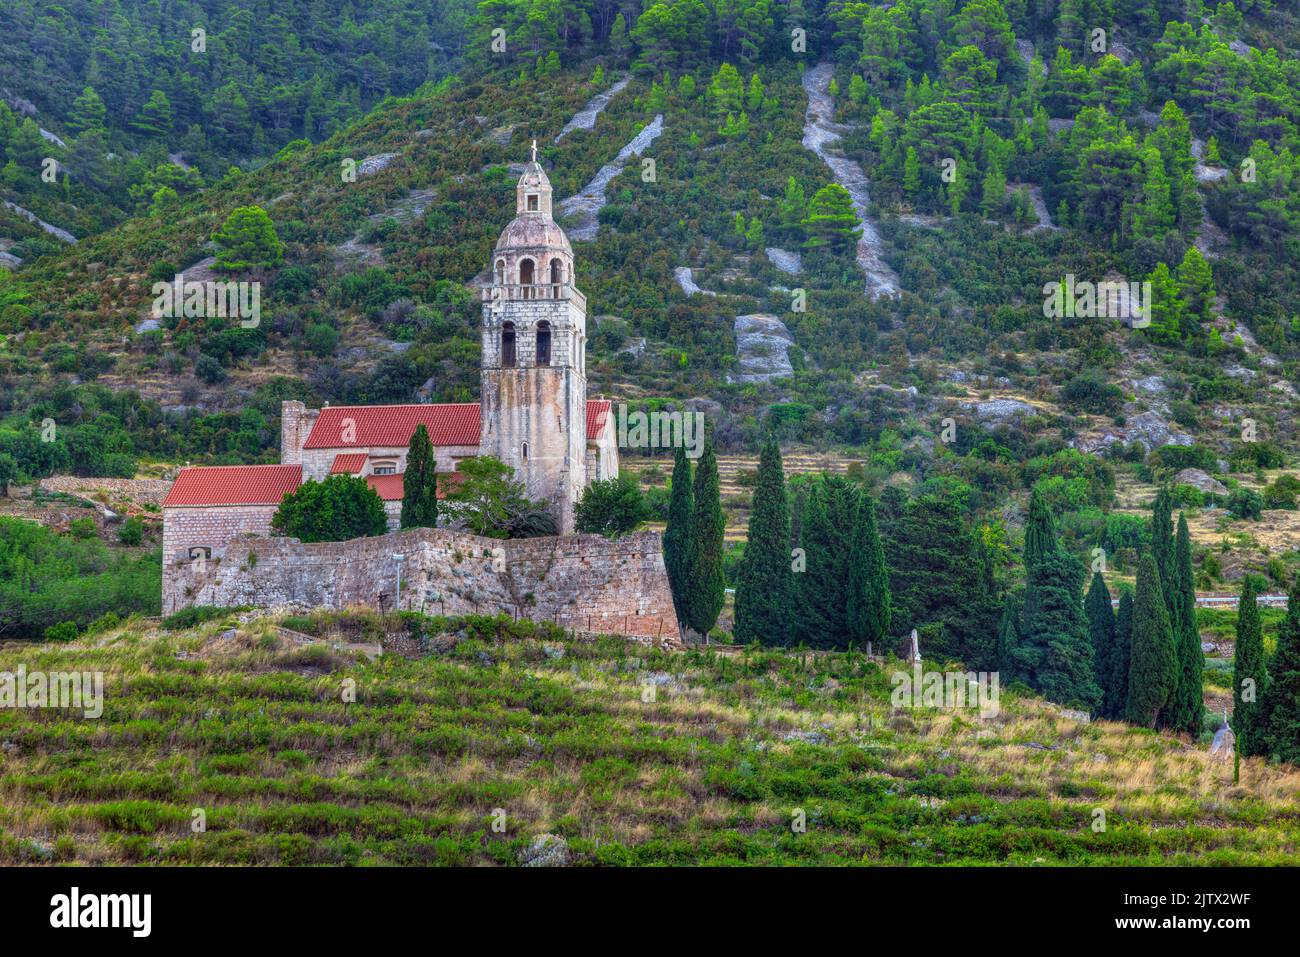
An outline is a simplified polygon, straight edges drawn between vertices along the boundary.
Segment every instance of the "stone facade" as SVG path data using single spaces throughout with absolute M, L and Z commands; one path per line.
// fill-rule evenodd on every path
M 248 536 L 232 541 L 223 556 L 203 563 L 168 558 L 164 570 L 163 610 L 166 615 L 191 605 L 251 606 L 306 609 L 362 605 L 448 615 L 501 613 L 553 622 L 576 632 L 617 634 L 649 640 L 676 640 L 677 626 L 662 557 L 662 539 L 658 532 L 640 532 L 612 541 L 596 535 L 579 535 L 517 540 L 493 540 L 444 529 L 416 529 L 346 542 L 304 544 L 295 539 Z
M 201 551 L 205 558 L 218 558 L 224 556 L 233 540 L 244 535 L 267 536 L 271 534 L 271 522 L 278 505 L 242 505 L 238 506 L 170 507 L 164 510 L 163 556 L 164 564 L 164 590 L 167 586 L 168 566 L 176 561 L 189 562 Z

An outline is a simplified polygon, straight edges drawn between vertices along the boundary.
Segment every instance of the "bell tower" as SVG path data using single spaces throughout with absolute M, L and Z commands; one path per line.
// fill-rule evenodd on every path
M 482 289 L 481 451 L 512 466 L 531 499 L 543 501 L 554 516 L 561 534 L 573 532 L 574 508 L 585 484 L 586 420 L 585 344 L 586 300 L 574 285 L 573 253 L 567 236 L 552 218 L 552 187 L 537 158 L 534 140 L 531 158 L 516 186 L 516 216 L 500 235 L 492 256 L 492 283 Z

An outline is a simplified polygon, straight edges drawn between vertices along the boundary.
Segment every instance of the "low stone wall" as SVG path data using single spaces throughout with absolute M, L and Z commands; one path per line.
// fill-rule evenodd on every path
M 658 532 L 641 532 L 612 541 L 593 534 L 503 541 L 442 529 L 415 529 L 347 542 L 304 544 L 295 539 L 248 536 L 232 541 L 224 559 L 200 564 L 165 560 L 163 572 L 163 610 L 165 614 L 193 605 L 311 608 L 339 608 L 356 605 L 416 610 L 431 614 L 503 614 L 553 622 L 577 632 L 617 634 L 644 639 L 676 639 L 677 627 Z

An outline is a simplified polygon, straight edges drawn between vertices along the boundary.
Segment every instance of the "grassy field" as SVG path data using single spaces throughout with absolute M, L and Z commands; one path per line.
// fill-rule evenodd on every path
M 846 654 L 661 651 L 615 639 L 577 643 L 544 626 L 490 619 L 445 620 L 339 614 L 283 619 L 226 614 L 180 631 L 138 620 L 68 644 L 0 646 L 0 669 L 105 671 L 104 715 L 97 721 L 64 711 L 0 708 L 0 863 L 333 864 L 517 864 L 542 854 L 572 864 L 1076 864 L 1293 863 L 1300 852 L 1300 772 L 1244 761 L 1240 786 L 1233 786 L 1231 762 L 1209 758 L 1204 744 L 1106 722 L 1083 723 L 1040 701 L 1002 691 L 1000 714 L 890 707 L 890 666 Z M 377 645 L 385 652 L 373 661 L 359 649 Z

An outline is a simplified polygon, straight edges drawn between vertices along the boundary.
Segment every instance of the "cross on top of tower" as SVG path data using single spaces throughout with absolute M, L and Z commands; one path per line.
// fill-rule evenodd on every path
M 532 162 L 537 163 L 537 142 L 535 138 L 532 141 L 531 149 L 532 151 Z

